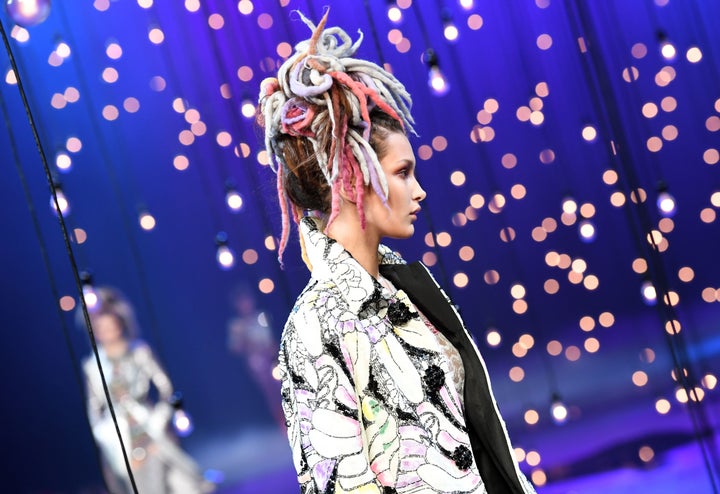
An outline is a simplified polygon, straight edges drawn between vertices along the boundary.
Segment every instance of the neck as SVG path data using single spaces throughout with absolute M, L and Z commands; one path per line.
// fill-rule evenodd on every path
M 327 233 L 329 237 L 339 242 L 368 273 L 377 279 L 379 275 L 379 270 L 378 249 L 380 241 L 379 235 L 368 226 L 363 230 L 356 210 L 354 204 L 344 203 L 341 207 L 339 214 L 328 229 Z

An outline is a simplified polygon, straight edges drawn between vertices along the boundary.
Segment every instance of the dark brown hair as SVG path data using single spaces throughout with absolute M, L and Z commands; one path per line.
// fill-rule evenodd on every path
M 282 135 L 276 140 L 276 145 L 280 152 L 283 164 L 289 173 L 284 174 L 283 186 L 288 197 L 293 204 L 302 209 L 319 211 L 325 214 L 330 214 L 331 208 L 331 188 L 317 161 L 313 147 L 309 139 L 299 136 Z M 370 112 L 371 128 L 369 143 L 380 161 L 388 152 L 386 138 L 392 133 L 406 133 L 402 123 L 383 111 L 376 108 Z M 317 139 L 322 142 L 331 139 Z

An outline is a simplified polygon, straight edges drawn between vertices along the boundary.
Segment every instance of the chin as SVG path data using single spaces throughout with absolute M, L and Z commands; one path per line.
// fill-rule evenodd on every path
M 393 233 L 387 235 L 388 237 L 396 239 L 406 239 L 410 238 L 414 235 L 415 231 L 415 229 L 413 225 L 412 224 L 409 228 L 401 230 L 402 231 L 392 232 Z

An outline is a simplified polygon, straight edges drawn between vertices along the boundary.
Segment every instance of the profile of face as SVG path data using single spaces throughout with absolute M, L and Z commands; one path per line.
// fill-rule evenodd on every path
M 366 229 L 372 229 L 379 234 L 379 238 L 385 237 L 402 239 L 411 237 L 414 232 L 414 223 L 421 208 L 419 203 L 426 197 L 426 193 L 420 185 L 415 175 L 415 167 L 416 161 L 412 147 L 408 139 L 404 134 L 397 132 L 390 132 L 384 140 L 384 156 L 379 160 L 387 180 L 388 188 L 388 196 L 387 205 L 383 204 L 381 199 L 370 187 L 365 196 L 364 206 L 366 221 Z
M 96 341 L 102 345 L 112 344 L 125 339 L 124 331 L 121 321 L 116 315 L 109 313 L 100 313 L 102 314 L 93 315 L 91 319 L 92 326 Z

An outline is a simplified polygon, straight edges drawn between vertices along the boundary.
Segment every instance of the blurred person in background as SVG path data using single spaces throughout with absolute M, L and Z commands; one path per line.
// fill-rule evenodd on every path
M 239 284 L 231 295 L 231 302 L 235 313 L 227 322 L 227 346 L 232 353 L 243 357 L 254 380 L 265 397 L 267 406 L 276 422 L 283 428 L 285 422 L 279 402 L 277 398 L 280 392 L 280 384 L 277 377 L 278 353 L 278 342 L 272 330 L 270 317 L 267 312 L 258 309 L 255 294 L 246 284 Z
M 88 311 L 101 365 L 138 492 L 150 494 L 196 494 L 214 491 L 214 485 L 203 478 L 196 463 L 180 447 L 177 439 L 170 426 L 174 411 L 173 386 L 148 344 L 138 337 L 138 329 L 133 308 L 117 289 L 109 287 L 99 287 L 94 289 L 98 302 L 88 305 Z M 90 355 L 83 362 L 87 396 L 87 410 L 92 431 L 101 453 L 104 479 L 112 494 L 124 494 L 133 492 L 115 425 L 108 404 L 94 354 Z M 81 307 L 76 314 L 79 325 L 86 326 L 83 313 Z

